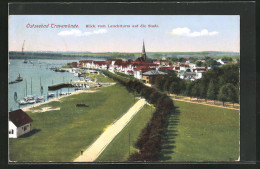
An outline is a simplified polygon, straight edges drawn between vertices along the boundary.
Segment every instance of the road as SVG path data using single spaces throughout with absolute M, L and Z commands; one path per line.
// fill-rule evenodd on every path
M 135 103 L 130 109 L 112 124 L 98 137 L 96 141 L 95 141 L 84 151 L 82 155 L 81 155 L 73 161 L 75 162 L 91 162 L 95 161 L 98 157 L 105 149 L 109 144 L 116 136 L 131 120 L 137 113 L 146 103 L 145 99 L 141 99 Z

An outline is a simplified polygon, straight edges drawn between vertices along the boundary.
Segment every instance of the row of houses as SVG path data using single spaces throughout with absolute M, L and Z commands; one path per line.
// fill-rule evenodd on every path
M 109 70 L 111 72 L 118 72 L 133 76 L 138 79 L 143 80 L 143 75 L 145 72 L 152 71 L 157 71 L 169 69 L 167 70 L 173 70 L 177 71 L 179 77 L 183 79 L 195 80 L 198 79 L 202 78 L 204 72 L 205 72 L 210 68 L 206 67 L 197 67 L 196 64 L 192 63 L 179 64 L 174 66 L 170 66 L 168 61 L 162 60 L 157 60 L 148 62 L 146 61 L 134 61 L 130 59 L 129 60 L 115 59 L 113 60 L 101 61 L 87 60 L 83 60 L 79 61 L 78 66 L 79 67 L 93 69 Z M 159 75 L 162 72 L 158 72 Z

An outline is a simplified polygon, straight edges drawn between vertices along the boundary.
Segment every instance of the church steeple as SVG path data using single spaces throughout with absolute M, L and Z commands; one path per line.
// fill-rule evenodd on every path
M 145 54 L 145 45 L 143 40 L 143 43 L 142 54 Z
M 142 57 L 144 61 L 146 61 L 146 57 L 145 46 L 144 41 L 143 39 L 143 44 L 141 57 Z

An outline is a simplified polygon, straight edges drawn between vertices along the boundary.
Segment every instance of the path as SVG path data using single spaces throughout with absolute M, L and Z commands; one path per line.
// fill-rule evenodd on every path
M 239 108 L 227 107 L 222 106 L 208 103 L 211 101 L 209 101 L 206 103 L 205 101 L 199 102 L 198 102 L 195 100 L 191 100 L 191 101 L 187 99 L 177 99 L 173 96 L 169 96 L 173 99 L 171 100 L 174 100 L 186 102 L 198 104 L 206 105 L 216 107 L 229 109 L 236 110 L 241 110 Z
M 74 160 L 74 162 L 91 162 L 95 161 L 98 157 L 104 150 L 109 144 L 116 136 L 128 123 L 137 113 L 146 103 L 145 99 L 141 99 L 135 103 L 127 112 L 112 124 L 98 137 L 96 141 L 91 144 L 84 152 L 82 152 L 84 153 Z

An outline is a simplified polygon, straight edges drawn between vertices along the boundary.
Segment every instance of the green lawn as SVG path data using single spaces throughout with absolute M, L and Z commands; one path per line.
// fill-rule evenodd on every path
M 96 161 L 101 162 L 107 161 L 126 162 L 129 157 L 129 132 L 130 134 L 130 154 L 132 154 L 137 151 L 139 150 L 134 147 L 134 146 L 142 129 L 143 129 L 150 120 L 152 116 L 155 109 L 155 108 L 148 105 L 145 105 L 136 115 L 129 123 L 115 138 L 107 147 L 104 151 L 98 158 Z
M 197 104 L 178 101 L 174 101 L 175 106 L 177 107 L 177 114 L 172 114 L 169 120 L 169 125 L 167 131 L 167 137 L 164 138 L 164 142 L 162 152 L 162 161 L 175 161 L 179 162 L 196 161 L 214 161 L 218 162 L 223 161 L 234 161 L 238 159 L 239 155 L 239 111 Z
M 93 93 L 83 93 L 76 95 L 72 95 L 65 98 L 58 102 L 52 102 L 45 105 L 47 107 L 60 107 L 60 110 L 37 113 L 27 112 L 33 120 L 32 125 L 36 133 L 27 137 L 15 139 L 9 139 L 10 157 L 10 161 L 27 162 L 45 162 L 49 161 L 60 162 L 68 162 L 73 161 L 76 157 L 80 155 L 80 150 L 87 148 L 103 131 L 106 127 L 128 110 L 134 103 L 133 95 L 128 92 L 123 86 L 116 84 L 116 85 L 100 89 L 100 91 Z M 83 103 L 90 106 L 88 107 L 75 107 L 79 103 Z

